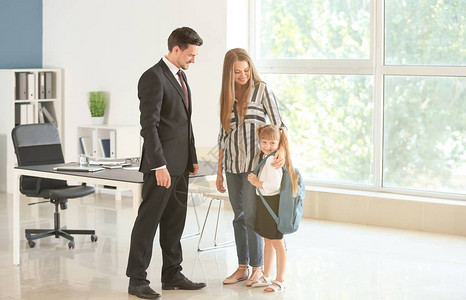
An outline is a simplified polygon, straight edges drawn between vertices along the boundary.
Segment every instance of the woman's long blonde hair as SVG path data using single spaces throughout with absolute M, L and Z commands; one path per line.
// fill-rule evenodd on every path
M 292 182 L 293 192 L 293 196 L 296 196 L 298 191 L 298 175 L 293 166 L 291 159 L 289 143 L 285 130 L 275 125 L 266 125 L 264 126 L 260 126 L 257 130 L 259 141 L 263 139 L 272 140 L 279 140 L 279 147 L 285 150 L 285 165 L 287 169 Z
M 237 99 L 237 110 L 240 117 L 244 117 L 247 109 L 247 98 L 254 85 L 258 84 L 261 80 L 252 60 L 246 51 L 240 48 L 235 48 L 230 50 L 225 54 L 223 67 L 222 80 L 220 99 L 220 121 L 223 128 L 227 132 L 230 130 L 231 114 L 234 103 L 235 97 L 234 63 L 237 61 L 244 61 L 248 64 L 251 74 L 250 78 L 243 89 L 240 99 Z

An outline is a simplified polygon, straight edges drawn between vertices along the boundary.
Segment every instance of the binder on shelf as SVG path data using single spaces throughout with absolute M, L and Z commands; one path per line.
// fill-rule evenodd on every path
M 35 123 L 34 116 L 34 108 L 33 104 L 28 104 L 24 105 L 27 107 L 27 124 L 31 124 Z
M 91 142 L 92 148 L 92 156 L 97 157 L 98 157 L 97 152 L 98 147 L 99 147 L 98 143 L 100 143 L 97 136 L 97 131 L 95 130 L 93 130 L 91 134 L 92 134 L 92 140 L 91 138 L 92 144 Z
M 100 141 L 101 150 L 103 157 L 111 157 L 110 143 L 110 139 L 99 139 Z
M 83 139 L 82 137 L 79 137 L 80 147 L 81 151 L 80 154 L 87 154 L 85 148 L 84 144 Z
M 19 104 L 15 104 L 15 126 L 20 125 L 21 119 L 21 105 Z
M 81 150 L 81 154 L 91 155 L 91 150 L 90 152 L 89 146 L 91 141 L 91 137 L 87 136 L 83 136 L 79 137 L 80 146 Z
M 45 72 L 45 98 L 48 99 L 52 99 L 53 97 L 53 72 Z
M 44 112 L 43 114 L 42 104 L 40 103 L 38 107 L 38 117 L 39 123 L 45 123 Z
M 39 95 L 39 99 L 45 99 L 45 73 L 43 72 L 39 72 L 39 86 L 38 84 L 39 90 L 38 88 Z
M 56 121 L 48 110 L 43 104 L 42 106 L 42 110 L 44 115 L 48 122 L 49 123 L 51 123 L 57 127 L 58 127 L 58 125 Z
M 112 158 L 116 158 L 116 132 L 112 130 L 111 132 L 110 130 L 110 157 Z
M 27 104 L 21 104 L 20 107 L 20 120 L 19 124 L 21 125 L 28 124 L 28 109 Z
M 27 85 L 28 99 L 31 100 L 35 98 L 35 75 L 32 73 L 28 73 L 27 76 Z
M 34 122 L 34 108 L 33 104 L 29 104 L 25 103 L 23 104 L 19 104 L 17 110 L 19 110 L 19 116 L 14 116 L 17 118 L 16 121 L 19 125 L 29 124 L 33 124 Z M 16 115 L 16 110 L 15 113 Z
M 29 73 L 23 72 L 17 72 L 16 74 L 15 72 L 16 78 L 16 99 L 19 100 L 25 100 L 28 98 L 27 91 L 27 74 Z

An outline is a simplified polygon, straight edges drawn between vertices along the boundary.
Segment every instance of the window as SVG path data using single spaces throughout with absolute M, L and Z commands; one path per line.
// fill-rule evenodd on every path
M 372 131 L 373 91 L 372 76 L 354 75 L 347 75 L 269 74 L 261 78 L 273 88 L 275 94 L 279 95 L 280 111 L 292 136 L 294 164 L 299 167 L 302 173 L 309 179 L 368 185 L 373 183 L 373 172 L 371 163 L 373 154 Z
M 407 1 L 387 0 L 385 4 L 385 30 L 386 52 L 385 63 L 391 65 L 461 65 L 466 66 L 466 0 L 411 0 Z
M 383 170 L 385 186 L 411 188 L 421 190 L 428 190 L 448 192 L 466 193 L 466 77 L 396 76 L 385 76 L 384 136 L 384 166 Z
M 263 78 L 279 98 L 281 110 L 290 133 L 294 161 L 308 181 L 326 185 L 401 192 L 411 194 L 434 195 L 441 194 L 446 197 L 466 199 L 466 90 L 466 2 L 461 0 L 312 0 L 251 0 L 250 51 Z
M 368 59 L 370 55 L 370 0 L 332 1 L 325 0 L 305 1 L 262 0 L 258 2 L 258 49 L 257 53 L 260 58 L 311 59 Z

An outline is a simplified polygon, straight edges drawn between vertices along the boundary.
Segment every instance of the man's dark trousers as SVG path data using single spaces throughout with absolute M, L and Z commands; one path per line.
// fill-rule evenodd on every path
M 152 255 L 154 238 L 158 227 L 160 224 L 160 244 L 162 251 L 163 262 L 161 283 L 169 283 L 183 278 L 181 272 L 182 252 L 180 240 L 184 229 L 187 209 L 187 193 L 189 176 L 188 172 L 179 176 L 171 176 L 171 185 L 168 189 L 161 186 L 157 186 L 155 172 L 150 173 L 144 173 L 144 181 L 142 191 L 142 202 L 139 208 L 131 236 L 131 246 L 126 274 L 130 279 L 130 285 L 134 285 L 149 284 L 146 270 L 149 266 Z

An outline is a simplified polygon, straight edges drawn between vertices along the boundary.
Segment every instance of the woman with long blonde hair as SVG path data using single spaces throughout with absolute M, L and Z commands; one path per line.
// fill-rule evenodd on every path
M 224 59 L 220 100 L 220 121 L 221 125 L 218 138 L 219 154 L 216 185 L 219 192 L 225 193 L 223 172 L 225 172 L 229 197 L 234 213 L 233 223 L 238 261 L 239 266 L 236 271 L 224 280 L 224 284 L 233 284 L 247 279 L 246 285 L 251 286 L 263 276 L 263 239 L 254 230 L 256 211 L 255 189 L 248 181 L 247 177 L 257 164 L 260 152 L 258 145 L 257 128 L 266 124 L 267 119 L 273 124 L 280 127 L 284 127 L 278 108 L 277 100 L 274 94 L 261 79 L 249 55 L 244 49 L 234 48 L 227 52 Z M 278 168 L 282 167 L 284 163 L 284 152 L 280 149 L 275 156 L 274 166 Z M 253 267 L 252 272 L 249 276 L 249 266 Z

